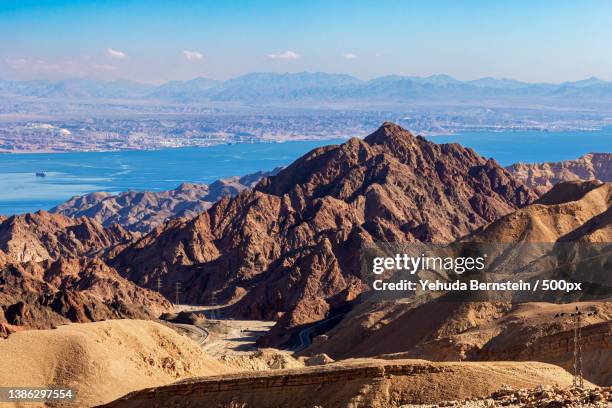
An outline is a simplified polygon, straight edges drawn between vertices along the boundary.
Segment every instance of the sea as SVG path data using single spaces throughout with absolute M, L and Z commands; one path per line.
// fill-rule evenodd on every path
M 9 215 L 42 210 L 48 210 L 74 196 L 96 191 L 104 191 L 114 193 L 131 190 L 138 191 L 161 191 L 175 188 L 183 182 L 210 183 L 218 179 L 261 171 L 268 171 L 280 166 L 285 166 L 314 148 L 324 145 L 342 143 L 344 139 L 297 141 L 279 143 L 237 144 L 192 148 L 181 148 L 141 151 L 0 154 L 0 214 Z M 530 163 L 573 159 L 590 152 L 612 152 L 612 127 L 597 131 L 529 132 L 514 131 L 508 132 L 470 132 L 427 137 L 438 144 L 455 142 L 472 148 L 485 157 L 492 157 L 505 166 L 519 161 Z M 36 176 L 36 172 L 45 172 L 45 177 Z

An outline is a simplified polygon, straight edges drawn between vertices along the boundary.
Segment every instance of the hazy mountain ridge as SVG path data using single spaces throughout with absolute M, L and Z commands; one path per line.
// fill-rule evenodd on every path
M 514 102 L 528 98 L 531 103 L 548 100 L 560 103 L 572 103 L 577 101 L 562 101 L 569 97 L 594 103 L 612 99 L 612 83 L 593 78 L 584 80 L 557 84 L 549 83 L 529 83 L 508 79 L 483 78 L 475 80 L 461 81 L 446 75 L 434 75 L 426 77 L 391 75 L 365 80 L 344 74 L 338 74 L 301 72 L 281 74 L 273 73 L 252 73 L 222 81 L 205 78 L 197 78 L 185 81 L 172 81 L 159 85 L 143 84 L 131 81 L 106 81 L 87 79 L 12 81 L 0 80 L 0 96 L 16 96 L 40 98 L 60 98 L 85 99 L 89 98 L 151 100 L 182 103 L 235 102 L 253 105 L 262 105 L 278 103 L 354 103 L 358 104 L 412 102 L 419 101 L 476 102 L 480 99 Z
M 261 178 L 277 174 L 280 168 L 267 172 L 260 172 L 218 180 L 208 185 L 204 184 L 183 183 L 175 189 L 161 192 L 144 191 L 140 192 L 130 191 L 113 195 L 109 193 L 96 192 L 80 196 L 76 196 L 50 210 L 51 213 L 57 213 L 74 218 L 83 217 L 91 218 L 106 227 L 118 224 L 129 230 L 146 233 L 167 221 L 180 217 L 191 218 L 207 209 L 220 199 L 226 196 L 234 196 L 245 189 L 253 187 Z

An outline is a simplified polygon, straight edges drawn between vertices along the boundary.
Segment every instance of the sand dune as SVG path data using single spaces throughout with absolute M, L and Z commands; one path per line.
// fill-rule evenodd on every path
M 77 389 L 77 406 L 90 406 L 111 401 L 131 391 L 168 384 L 185 378 L 226 373 L 229 369 L 217 361 L 209 357 L 192 341 L 180 335 L 170 328 L 154 322 L 138 320 L 115 320 L 102 322 L 66 325 L 54 330 L 33 330 L 15 333 L 5 340 L 0 340 L 0 354 L 3 360 L 0 372 L 0 385 L 5 386 L 46 386 L 69 387 Z

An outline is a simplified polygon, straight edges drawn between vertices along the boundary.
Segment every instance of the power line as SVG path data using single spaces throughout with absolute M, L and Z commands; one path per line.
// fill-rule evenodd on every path
M 178 306 L 179 304 L 180 295 L 181 291 L 181 282 L 176 282 L 175 287 L 175 306 Z
M 563 318 L 567 317 L 571 319 L 573 326 L 573 380 L 572 385 L 575 387 L 584 388 L 584 381 L 582 369 L 582 340 L 581 336 L 582 320 L 582 316 L 592 316 L 597 314 L 597 309 L 589 313 L 581 312 L 577 305 L 575 311 L 575 312 L 567 314 L 562 312 L 555 315 L 555 318 Z
M 213 320 L 215 320 L 216 316 L 216 311 L 215 313 L 216 305 L 216 294 L 214 291 L 211 296 L 211 305 L 214 307 L 211 309 L 210 318 Z

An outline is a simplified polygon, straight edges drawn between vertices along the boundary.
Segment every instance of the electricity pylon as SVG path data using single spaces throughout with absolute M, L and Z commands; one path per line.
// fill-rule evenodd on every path
M 573 339 L 573 387 L 584 388 L 584 380 L 582 370 L 582 343 L 581 336 L 582 316 L 592 316 L 597 314 L 597 310 L 589 313 L 581 312 L 577 305 L 575 312 L 567 314 L 565 313 L 559 313 L 554 316 L 557 318 L 564 318 L 566 317 L 570 318 L 573 324 L 573 330 L 574 334 Z
M 177 306 L 179 305 L 179 301 L 181 289 L 181 284 L 180 282 L 176 282 L 175 287 L 175 306 Z

